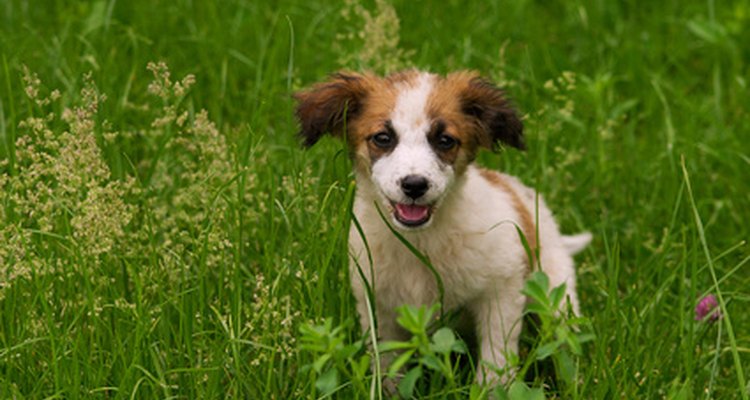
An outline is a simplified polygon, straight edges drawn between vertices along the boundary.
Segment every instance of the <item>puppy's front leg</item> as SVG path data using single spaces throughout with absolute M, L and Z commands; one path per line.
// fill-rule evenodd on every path
M 522 280 L 507 280 L 505 285 L 494 287 L 489 290 L 473 304 L 472 308 L 477 326 L 476 331 L 479 337 L 480 364 L 478 365 L 477 380 L 480 384 L 487 384 L 492 385 L 509 381 L 513 377 L 508 370 L 501 377 L 492 369 L 482 364 L 489 363 L 500 369 L 507 367 L 506 354 L 517 354 L 519 337 L 521 331 L 522 317 L 525 301 L 525 297 L 521 294 Z

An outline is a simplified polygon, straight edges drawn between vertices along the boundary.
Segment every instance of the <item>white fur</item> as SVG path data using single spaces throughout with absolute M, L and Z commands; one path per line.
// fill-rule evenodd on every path
M 387 202 L 409 203 L 413 201 L 405 196 L 401 188 L 401 180 L 408 175 L 417 174 L 427 178 L 429 185 L 429 190 L 415 202 L 422 205 L 432 205 L 438 203 L 446 189 L 452 183 L 454 176 L 453 170 L 441 162 L 439 158 L 428 143 L 427 134 L 430 128 L 430 123 L 426 110 L 428 98 L 433 88 L 434 75 L 422 73 L 414 83 L 403 83 L 390 119 L 392 125 L 397 135 L 398 144 L 394 150 L 373 164 L 371 179 Z M 394 224 L 401 225 L 397 220 L 393 219 Z
M 417 229 L 407 229 L 391 217 L 388 222 L 399 229 L 404 237 L 429 259 L 441 278 L 444 286 L 444 310 L 463 308 L 473 315 L 482 360 L 503 368 L 507 354 L 517 352 L 521 321 L 526 299 L 520 292 L 529 269 L 527 257 L 516 228 L 521 225 L 521 217 L 513 205 L 513 195 L 484 178 L 475 166 L 469 165 L 463 174 L 456 176 L 452 166 L 443 164 L 426 139 L 430 122 L 425 110 L 433 85 L 433 76 L 423 73 L 413 84 L 403 84 L 390 118 L 399 142 L 396 148 L 373 164 L 370 175 L 357 174 L 358 187 L 354 205 L 354 214 L 362 228 L 364 237 L 352 223 L 349 240 L 351 255 L 350 274 L 363 329 L 371 329 L 365 287 L 360 271 L 374 289 L 377 320 L 377 336 L 382 340 L 407 339 L 407 334 L 397 325 L 395 308 L 404 304 L 428 306 L 439 301 L 438 286 L 432 272 L 394 236 L 376 209 L 389 216 L 393 202 L 412 202 L 402 192 L 400 181 L 405 175 L 418 174 L 429 179 L 429 191 L 416 202 L 433 206 L 433 215 L 428 224 Z M 566 282 L 568 298 L 574 310 L 578 312 L 573 255 L 588 244 L 591 235 L 563 236 L 544 201 L 539 199 L 537 222 L 539 235 L 540 262 L 553 287 Z M 532 214 L 536 208 L 536 193 L 511 176 L 503 175 L 504 179 Z M 477 379 L 497 380 L 497 376 L 481 367 Z
M 456 181 L 429 229 L 402 232 L 403 236 L 428 257 L 441 277 L 444 287 L 444 307 L 448 310 L 464 307 L 473 314 L 480 343 L 480 358 L 501 367 L 505 365 L 505 352 L 517 352 L 522 314 L 526 299 L 520 292 L 528 269 L 528 261 L 514 224 L 520 224 L 520 219 L 512 205 L 509 194 L 487 182 L 474 166 L 470 166 L 464 175 Z M 383 340 L 406 339 L 405 333 L 396 323 L 395 308 L 403 304 L 430 305 L 439 301 L 438 286 L 432 273 L 389 230 L 374 207 L 377 190 L 371 181 L 360 181 L 353 211 L 364 232 L 364 239 L 353 226 L 349 240 L 352 258 L 350 274 L 363 329 L 371 328 L 365 300 L 366 292 L 358 270 L 362 270 L 371 286 L 374 282 L 376 311 L 378 318 L 378 336 Z M 541 263 L 553 286 L 566 282 L 568 295 L 574 310 L 578 309 L 573 261 L 564 239 L 545 204 L 540 201 L 539 236 Z M 370 266 L 365 239 L 373 262 Z M 487 372 L 480 370 L 479 379 Z M 513 185 L 521 185 L 513 179 Z
M 583 250 L 590 243 L 592 239 L 592 235 L 587 232 L 579 234 L 568 236 L 562 236 L 563 244 L 571 255 L 577 254 Z

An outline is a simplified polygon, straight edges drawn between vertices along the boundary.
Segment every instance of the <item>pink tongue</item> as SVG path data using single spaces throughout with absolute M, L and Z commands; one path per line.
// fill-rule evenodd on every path
M 400 204 L 396 204 L 396 210 L 402 220 L 409 222 L 415 222 L 420 221 L 426 218 L 429 211 L 429 207 L 425 206 L 415 205 L 408 205 L 398 203 Z

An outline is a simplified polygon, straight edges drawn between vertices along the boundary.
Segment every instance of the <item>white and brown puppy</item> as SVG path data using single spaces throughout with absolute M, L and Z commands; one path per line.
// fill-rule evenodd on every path
M 367 306 L 365 283 L 374 289 L 378 337 L 385 340 L 404 339 L 405 333 L 396 322 L 395 308 L 403 304 L 430 305 L 440 300 L 435 275 L 389 230 L 388 223 L 429 259 L 444 284 L 444 310 L 465 309 L 473 316 L 481 359 L 502 368 L 505 364 L 505 354 L 517 351 L 521 320 L 526 300 L 520 292 L 531 266 L 517 229 L 522 231 L 529 245 L 539 257 L 538 263 L 549 276 L 551 285 L 567 284 L 567 297 L 574 311 L 578 311 L 573 255 L 588 244 L 591 235 L 562 236 L 550 211 L 540 198 L 536 216 L 536 193 L 511 176 L 480 168 L 472 163 L 480 147 L 493 148 L 500 142 L 523 150 L 522 123 L 502 91 L 473 72 L 455 72 L 444 77 L 411 69 L 382 78 L 369 74 L 341 72 L 307 90 L 296 94 L 302 138 L 307 146 L 314 145 L 326 132 L 346 139 L 354 165 L 357 185 L 354 213 L 365 236 L 352 224 L 349 241 L 352 260 L 350 274 L 363 329 L 371 329 Z M 481 367 L 477 380 L 497 378 Z M 367 282 L 362 281 L 358 268 L 364 272 Z M 384 221 L 378 209 L 390 220 Z

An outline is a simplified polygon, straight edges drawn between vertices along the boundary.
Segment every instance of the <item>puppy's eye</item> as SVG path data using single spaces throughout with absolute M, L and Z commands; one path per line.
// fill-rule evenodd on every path
M 443 151 L 449 150 L 453 148 L 458 144 L 458 140 L 451 136 L 443 133 L 438 135 L 435 141 L 435 146 L 440 150 L 445 150 Z
M 370 141 L 378 147 L 383 149 L 387 149 L 393 147 L 395 143 L 395 139 L 393 135 L 387 132 L 379 132 L 370 137 Z

